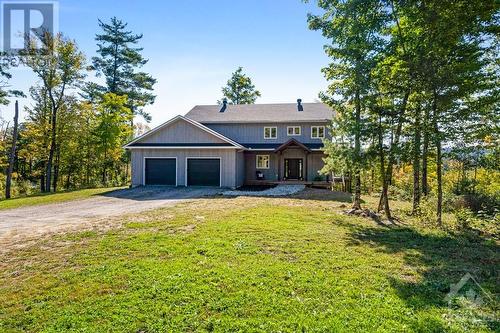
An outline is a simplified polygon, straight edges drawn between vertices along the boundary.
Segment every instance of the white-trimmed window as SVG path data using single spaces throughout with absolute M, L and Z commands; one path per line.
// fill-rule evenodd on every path
M 325 137 L 325 126 L 311 126 L 311 138 L 316 139 L 320 139 Z
M 256 168 L 259 169 L 269 169 L 270 160 L 270 156 L 268 155 L 256 155 Z
M 264 127 L 264 139 L 277 139 L 277 127 Z
M 290 136 L 300 136 L 301 134 L 301 126 L 288 126 L 287 129 L 287 135 Z

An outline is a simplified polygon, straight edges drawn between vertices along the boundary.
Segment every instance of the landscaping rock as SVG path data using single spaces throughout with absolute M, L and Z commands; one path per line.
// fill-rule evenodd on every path
M 275 187 L 261 191 L 240 191 L 236 190 L 226 191 L 221 194 L 228 196 L 269 196 L 273 197 L 278 196 L 286 196 L 290 195 L 295 194 L 305 189 L 305 185 L 279 185 Z

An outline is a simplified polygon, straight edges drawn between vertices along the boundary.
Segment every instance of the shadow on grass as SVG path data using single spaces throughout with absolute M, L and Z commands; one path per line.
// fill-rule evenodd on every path
M 500 262 L 500 247 L 492 242 L 487 242 L 479 238 L 472 239 L 461 235 L 452 235 L 441 233 L 422 233 L 409 227 L 381 227 L 351 226 L 350 245 L 371 245 L 381 252 L 393 255 L 402 255 L 406 266 L 411 267 L 418 272 L 419 276 L 406 275 L 403 271 L 399 275 L 389 277 L 390 284 L 396 291 L 401 299 L 414 309 L 423 309 L 431 307 L 440 308 L 448 307 L 445 297 L 450 290 L 450 285 L 455 284 L 467 273 L 471 273 L 491 297 L 499 292 L 498 275 L 498 269 Z M 498 318 L 487 324 L 494 330 L 499 328 Z M 498 304 L 494 298 L 488 306 L 497 309 Z
M 326 189 L 305 188 L 305 190 L 296 194 L 291 197 L 294 198 L 305 200 L 331 201 L 335 201 L 345 203 L 352 203 L 352 194 L 345 192 L 333 191 Z

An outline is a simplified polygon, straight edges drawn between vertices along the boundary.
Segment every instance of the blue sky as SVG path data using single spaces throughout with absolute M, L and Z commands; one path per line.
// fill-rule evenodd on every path
M 144 48 L 143 55 L 150 61 L 143 69 L 152 74 L 159 82 L 155 85 L 156 103 L 146 109 L 154 117 L 150 126 L 157 125 L 178 114 L 184 114 L 196 104 L 215 104 L 221 97 L 221 88 L 236 68 L 241 65 L 263 95 L 256 103 L 294 102 L 301 97 L 305 103 L 317 100 L 319 92 L 325 89 L 326 83 L 320 71 L 329 61 L 323 51 L 325 40 L 320 33 L 307 28 L 306 16 L 308 12 L 318 12 L 313 3 L 305 4 L 298 0 L 182 0 L 146 1 L 130 0 L 126 1 L 108 0 L 95 1 L 59 0 L 59 30 L 76 41 L 89 60 L 95 54 L 96 48 L 94 37 L 98 30 L 97 19 L 107 20 L 114 15 L 128 23 L 130 30 L 145 35 L 140 45 Z M 13 88 L 27 90 L 35 79 L 27 68 L 13 70 L 14 79 L 10 82 Z M 12 117 L 12 105 L 1 108 L 1 115 L 5 118 Z M 23 99 L 20 104 L 29 104 L 29 99 Z

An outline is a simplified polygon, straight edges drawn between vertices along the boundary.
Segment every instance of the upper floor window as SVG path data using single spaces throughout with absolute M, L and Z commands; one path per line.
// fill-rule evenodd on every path
M 277 127 L 264 127 L 264 139 L 277 139 Z
M 287 129 L 287 135 L 290 136 L 300 136 L 301 134 L 301 126 L 288 126 Z
M 311 138 L 316 139 L 324 138 L 325 136 L 325 126 L 311 126 Z

